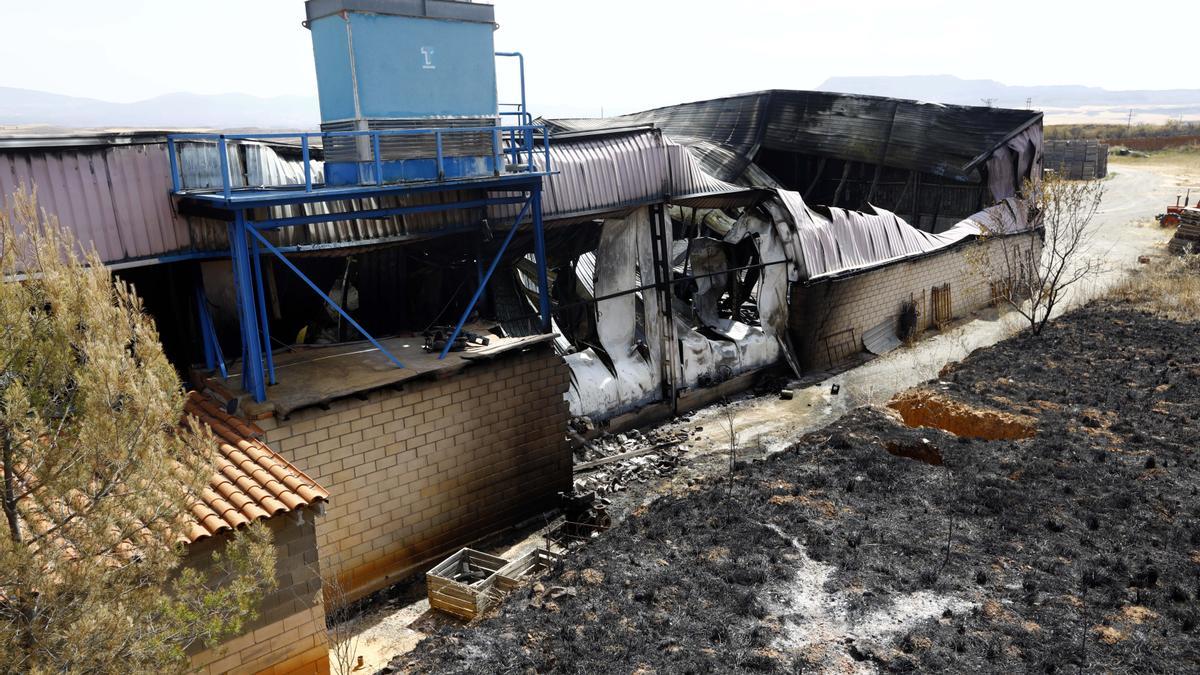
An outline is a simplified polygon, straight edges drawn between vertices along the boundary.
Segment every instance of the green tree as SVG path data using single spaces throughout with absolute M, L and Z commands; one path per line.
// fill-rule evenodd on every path
M 84 252 L 55 218 L 38 209 L 36 195 L 20 189 L 0 214 L 0 445 L 2 521 L 0 528 L 0 670 L 11 672 L 123 672 L 185 670 L 189 646 L 214 643 L 239 629 L 274 582 L 274 548 L 264 527 L 252 528 L 234 538 L 209 565 L 185 565 L 182 532 L 191 506 L 212 475 L 216 445 L 208 429 L 183 412 L 184 397 L 177 374 L 165 357 L 154 325 L 132 287 L 114 278 L 94 252 Z

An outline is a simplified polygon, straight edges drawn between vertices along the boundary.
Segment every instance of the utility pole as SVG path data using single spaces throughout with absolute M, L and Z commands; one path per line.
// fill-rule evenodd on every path
M 980 101 L 987 107 L 991 108 L 997 99 L 998 98 L 981 98 Z
M 1025 104 L 1026 104 L 1026 110 L 1032 110 L 1032 99 L 1031 97 L 1027 97 Z
M 1130 131 L 1131 127 L 1132 118 L 1133 112 L 1132 107 L 1129 111 L 1128 115 L 1127 124 L 1127 133 Z

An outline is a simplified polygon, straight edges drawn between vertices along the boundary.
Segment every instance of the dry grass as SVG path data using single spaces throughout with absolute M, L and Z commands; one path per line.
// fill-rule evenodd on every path
M 1185 147 L 1154 151 L 1139 154 L 1121 155 L 1114 153 L 1109 155 L 1109 163 L 1118 165 L 1143 166 L 1149 168 L 1177 168 L 1192 172 L 1200 172 L 1200 147 L 1196 146 Z
M 1112 291 L 1112 297 L 1132 303 L 1159 316 L 1176 321 L 1192 321 L 1200 319 L 1200 253 L 1152 260 L 1151 264 L 1136 271 Z

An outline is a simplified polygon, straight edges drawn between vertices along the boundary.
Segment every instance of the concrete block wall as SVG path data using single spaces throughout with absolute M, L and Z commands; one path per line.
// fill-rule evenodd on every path
M 1027 234 L 969 242 L 939 253 L 908 262 L 901 262 L 840 280 L 822 282 L 808 286 L 793 285 L 789 316 L 790 327 L 802 367 L 808 371 L 831 367 L 841 360 L 834 354 L 831 364 L 825 338 L 853 329 L 854 351 L 863 351 L 863 333 L 886 321 L 898 322 L 902 304 L 910 300 L 915 302 L 920 313 L 919 326 L 924 330 L 932 325 L 932 287 L 950 284 L 953 317 L 958 318 L 991 304 L 993 282 L 1007 277 L 1004 248 L 1008 248 L 1012 254 L 1041 244 L 1038 236 Z
M 322 566 L 334 573 L 347 599 L 354 599 L 401 580 L 433 564 L 452 551 L 556 505 L 558 492 L 571 489 L 571 455 L 566 443 L 568 368 L 548 343 L 476 363 L 441 379 L 404 382 L 402 390 L 386 389 L 371 392 L 364 400 L 349 398 L 333 402 L 327 410 L 315 408 L 294 412 L 289 419 L 260 421 L 270 445 L 332 493 L 326 516 L 317 526 Z
M 276 549 L 276 589 L 260 603 L 257 619 L 248 623 L 242 634 L 212 648 L 201 651 L 191 656 L 195 672 L 204 675 L 216 675 L 221 673 L 316 674 L 328 673 L 329 669 L 321 579 L 317 550 L 315 519 L 319 518 L 314 509 L 304 509 L 294 514 L 281 515 L 267 520 Z M 193 545 L 188 554 L 187 564 L 206 566 L 214 551 L 225 545 L 228 537 L 215 537 Z

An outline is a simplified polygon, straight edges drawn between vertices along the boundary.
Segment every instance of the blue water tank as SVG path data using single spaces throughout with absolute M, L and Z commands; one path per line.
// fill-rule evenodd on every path
M 498 121 L 493 33 L 495 26 L 493 6 L 454 0 L 307 0 L 307 23 L 313 42 L 323 131 L 350 131 L 427 128 L 495 127 Z M 438 179 L 436 142 L 433 134 L 380 137 L 384 182 Z M 495 157 L 492 132 L 443 132 L 443 178 L 491 175 L 503 164 Z M 377 182 L 372 144 L 367 138 L 327 137 L 325 143 L 326 183 L 337 185 Z

